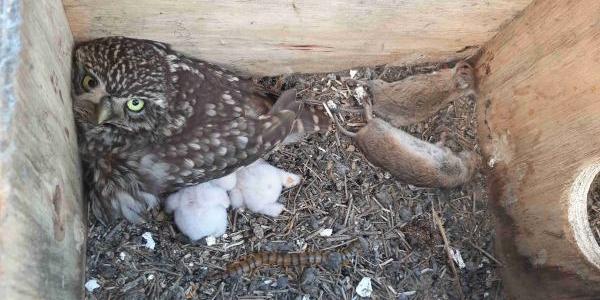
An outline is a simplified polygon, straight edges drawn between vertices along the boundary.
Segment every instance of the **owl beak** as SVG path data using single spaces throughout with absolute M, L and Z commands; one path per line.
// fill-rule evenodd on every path
M 112 106 L 109 99 L 103 99 L 100 103 L 96 105 L 97 119 L 97 124 L 99 125 L 104 123 L 112 118 Z

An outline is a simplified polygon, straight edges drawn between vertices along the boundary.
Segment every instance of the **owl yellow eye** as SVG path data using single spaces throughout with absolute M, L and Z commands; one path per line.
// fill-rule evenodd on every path
M 97 80 L 93 78 L 93 77 L 89 75 L 85 75 L 85 76 L 82 81 L 82 85 L 85 90 L 89 92 L 90 90 L 95 88 L 98 84 Z
M 144 101 L 142 100 L 136 99 L 132 99 L 127 102 L 127 107 L 130 111 L 137 112 L 141 111 L 144 107 Z

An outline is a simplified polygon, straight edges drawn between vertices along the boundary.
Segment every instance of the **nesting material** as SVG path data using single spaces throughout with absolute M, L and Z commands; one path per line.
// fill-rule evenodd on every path
M 287 188 L 293 187 L 299 184 L 301 180 L 300 176 L 275 167 L 261 159 L 247 167 L 243 168 L 236 172 L 237 180 L 236 186 L 230 193 L 231 205 L 235 208 L 240 208 L 247 207 L 250 211 L 264 214 L 272 217 L 276 217 L 280 215 L 284 208 L 283 204 L 277 202 L 281 194 L 284 187 Z
M 373 291 L 371 282 L 371 278 L 367 277 L 363 277 L 356 287 L 356 293 L 361 297 L 370 297 Z
M 212 246 L 216 244 L 216 238 L 213 236 L 207 236 L 205 240 L 207 246 Z
M 389 83 L 378 79 L 367 82 L 373 96 L 373 110 L 376 115 L 386 120 L 396 127 L 405 126 L 426 120 L 451 102 L 463 96 L 474 94 L 474 78 L 471 66 L 465 62 L 458 62 L 453 69 L 444 69 L 431 73 L 411 76 L 399 81 Z
M 460 269 L 464 269 L 466 266 L 466 265 L 462 257 L 461 253 L 459 249 L 452 249 L 452 257 L 454 261 L 458 266 Z
M 85 287 L 87 291 L 91 293 L 92 292 L 98 288 L 100 288 L 101 287 L 96 279 L 90 279 L 85 283 Z
M 144 247 L 145 247 L 153 251 L 156 245 L 156 244 L 150 232 L 145 232 L 142 236 L 142 237 L 145 241 Z
M 333 233 L 333 229 L 329 228 L 328 228 L 321 230 L 319 233 L 320 236 L 325 237 L 330 237 Z
M 460 250 L 467 267 L 460 271 L 465 297 L 475 299 L 503 299 L 499 264 L 482 252 L 493 253 L 493 223 L 488 211 L 485 182 L 479 177 L 456 189 L 416 189 L 399 182 L 381 169 L 373 167 L 355 147 L 355 141 L 332 131 L 326 134 L 316 134 L 297 144 L 284 146 L 267 157 L 268 162 L 285 170 L 302 176 L 302 184 L 283 192 L 279 200 L 291 212 L 282 214 L 275 220 L 248 210 L 231 213 L 228 233 L 210 246 L 182 242 L 180 232 L 171 230 L 172 216 L 153 210 L 155 217 L 142 224 L 123 223 L 106 228 L 90 217 L 87 253 L 86 278 L 98 278 L 102 286 L 93 293 L 97 299 L 214 299 L 226 298 L 305 299 L 357 299 L 356 287 L 363 277 L 371 277 L 373 286 L 372 299 L 459 299 L 441 238 L 431 216 L 431 204 L 443 216 L 446 232 L 454 247 Z M 264 267 L 245 274 L 241 280 L 224 281 L 220 278 L 209 278 L 207 274 L 218 273 L 227 265 L 257 251 L 277 252 L 338 251 L 359 234 L 365 233 L 369 248 L 350 263 L 343 263 L 341 272 L 333 272 L 319 268 L 310 268 L 311 280 L 305 280 L 303 268 Z M 476 148 L 474 108 L 474 99 L 464 97 L 441 110 L 427 121 L 404 128 L 408 133 L 426 140 L 436 140 L 439 136 L 438 129 L 443 128 L 449 132 L 447 145 L 455 151 Z M 343 77 L 349 77 L 348 70 L 334 74 L 339 78 L 328 84 L 328 74 L 296 75 L 287 77 L 285 87 L 296 87 L 301 100 L 334 103 L 339 109 L 332 114 L 339 119 L 340 109 L 355 108 L 357 101 L 353 98 L 356 86 Z M 358 68 L 357 81 L 378 78 L 388 81 L 396 81 L 416 73 L 429 73 L 440 68 L 436 65 L 405 67 Z M 155 252 L 139 251 L 139 238 L 144 231 L 151 231 L 158 242 Z M 350 130 L 364 124 L 362 116 L 348 113 L 342 121 Z M 322 228 L 333 228 L 333 236 L 323 237 L 318 234 Z M 265 85 L 274 86 L 281 78 L 265 78 Z M 127 253 L 126 261 L 121 261 L 117 255 L 121 250 Z M 157 277 L 151 281 L 144 279 L 151 273 Z M 276 282 L 277 286 L 263 284 L 268 280 Z

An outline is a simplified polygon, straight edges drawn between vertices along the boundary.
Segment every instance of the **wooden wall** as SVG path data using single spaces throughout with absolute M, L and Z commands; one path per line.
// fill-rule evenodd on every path
M 326 72 L 364 65 L 388 63 L 419 63 L 454 56 L 470 55 L 470 51 L 458 52 L 469 46 L 477 46 L 488 40 L 525 7 L 532 0 L 389 0 L 375 1 L 353 0 L 342 1 L 302 0 L 264 0 L 260 1 L 234 0 L 213 1 L 209 0 L 63 0 L 72 31 L 77 41 L 110 35 L 121 35 L 153 39 L 171 43 L 177 48 L 198 57 L 253 73 L 274 74 L 297 72 Z
M 86 231 L 78 160 L 70 94 L 70 74 L 72 38 L 62 4 L 60 0 L 4 0 L 0 6 L 0 23 L 4 28 L 20 19 L 20 27 L 10 27 L 15 30 L 3 30 L 0 39 L 0 52 L 3 56 L 0 65 L 0 109 L 0 210 L 0 294 L 2 299 L 83 299 L 83 287 Z M 21 42 L 20 52 L 15 47 Z
M 600 168 L 600 77 L 600 1 L 592 0 L 566 1 L 548 1 L 536 0 L 523 13 L 521 17 L 509 25 L 488 44 L 478 66 L 480 95 L 478 107 L 481 145 L 490 166 L 490 191 L 497 217 L 497 253 L 504 262 L 505 285 L 517 299 L 597 299 L 600 294 L 600 248 L 592 236 L 587 217 L 587 191 L 592 180 Z

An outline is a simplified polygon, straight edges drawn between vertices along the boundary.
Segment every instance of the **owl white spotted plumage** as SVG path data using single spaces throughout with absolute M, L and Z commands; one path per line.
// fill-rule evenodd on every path
M 283 141 L 293 128 L 309 129 L 310 125 L 297 123 L 304 107 L 296 99 L 296 91 L 286 90 L 279 97 L 267 92 L 248 78 L 244 78 L 213 64 L 188 57 L 171 49 L 168 45 L 159 42 L 121 37 L 107 37 L 79 44 L 74 51 L 73 80 L 74 109 L 78 130 L 80 151 L 85 170 L 85 183 L 95 216 L 105 224 L 122 217 L 134 222 L 142 220 L 147 210 L 157 205 L 164 196 L 182 187 L 200 183 L 232 173 L 238 168 L 251 163 L 265 154 Z

